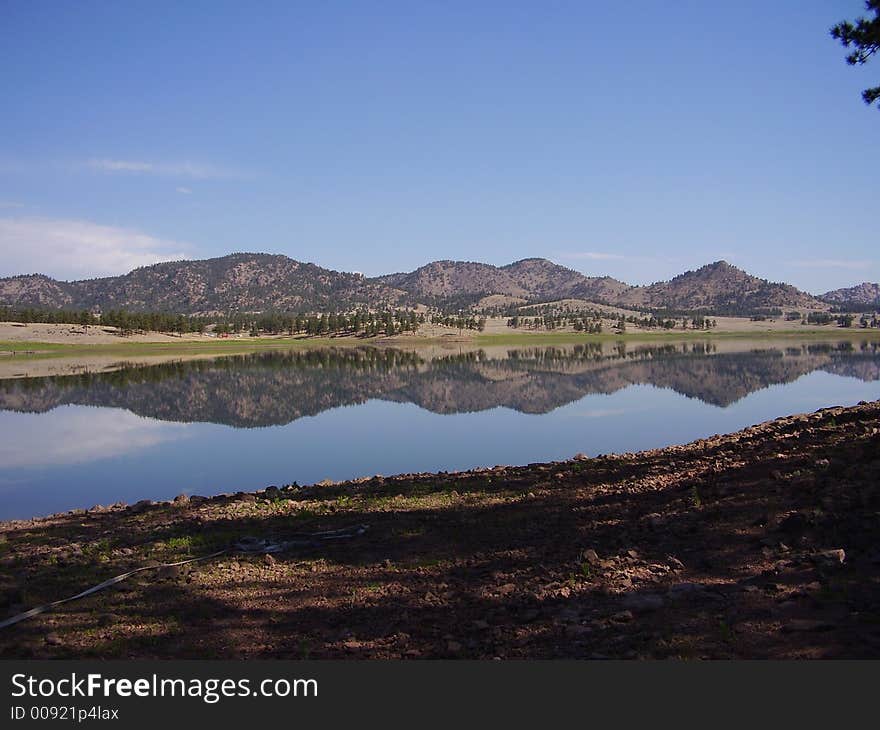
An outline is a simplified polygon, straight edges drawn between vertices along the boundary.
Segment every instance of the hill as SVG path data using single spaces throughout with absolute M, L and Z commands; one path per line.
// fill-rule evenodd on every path
M 633 287 L 622 293 L 615 303 L 621 306 L 640 308 L 667 308 L 677 310 L 691 310 L 702 309 L 720 314 L 734 314 L 754 312 L 771 309 L 826 309 L 820 300 L 788 284 L 771 282 L 754 276 L 722 260 L 682 274 L 669 281 L 656 283 L 645 287 Z
M 771 282 L 754 276 L 724 261 L 709 264 L 695 271 L 688 271 L 670 280 L 646 286 L 632 286 L 610 277 L 590 277 L 544 259 L 531 258 L 500 267 L 478 263 L 446 261 L 433 262 L 412 272 L 380 277 L 375 281 L 407 291 L 417 298 L 436 301 L 457 297 L 457 304 L 469 304 L 489 295 L 504 295 L 536 302 L 574 298 L 633 309 L 664 308 L 689 311 L 702 309 L 720 314 L 752 313 L 772 309 L 828 309 L 822 301 L 788 284 Z
M 433 262 L 408 273 L 397 273 L 378 277 L 371 280 L 377 283 L 403 290 L 424 301 L 475 300 L 485 295 L 499 294 L 528 299 L 533 295 L 503 269 L 485 263 L 442 260 Z
M 422 300 L 436 302 L 453 299 L 458 304 L 469 305 L 484 297 L 498 295 L 520 298 L 531 302 L 574 298 L 605 302 L 616 298 L 631 287 L 610 277 L 590 277 L 542 258 L 528 258 L 500 267 L 482 263 L 454 261 L 435 261 L 409 273 L 400 273 L 377 277 L 374 281 L 403 290 Z
M 820 296 L 821 300 L 834 304 L 848 306 L 870 307 L 871 306 L 880 307 L 880 284 L 865 282 L 855 286 L 830 291 Z
M 74 306 L 75 298 L 74 292 L 75 286 L 66 282 L 61 282 L 40 274 L 21 275 L 0 279 L 0 304 L 4 304 L 42 308 L 62 308 Z
M 405 294 L 383 285 L 368 281 L 362 275 L 334 271 L 279 255 L 238 253 L 208 260 L 166 262 L 136 269 L 123 276 L 69 282 L 58 282 L 42 275 L 15 277 L 0 280 L 0 302 L 20 306 L 114 309 L 121 308 L 136 311 L 167 311 L 186 314 L 243 311 L 301 311 L 397 304 Z
M 469 308 L 481 301 L 536 303 L 573 299 L 632 309 L 704 310 L 716 314 L 746 314 L 774 309 L 828 309 L 828 304 L 786 283 L 773 283 L 751 275 L 721 260 L 651 286 L 632 286 L 611 277 L 592 277 L 541 258 L 524 259 L 501 267 L 478 262 L 436 261 L 412 271 L 367 278 L 362 275 L 335 271 L 279 255 L 238 253 L 213 259 L 167 262 L 139 268 L 123 276 L 65 282 L 37 274 L 0 279 L 0 304 L 24 307 L 175 312 L 185 314 L 274 311 L 299 312 L 345 310 L 361 307 L 373 309 L 420 304 L 433 305 L 447 312 Z

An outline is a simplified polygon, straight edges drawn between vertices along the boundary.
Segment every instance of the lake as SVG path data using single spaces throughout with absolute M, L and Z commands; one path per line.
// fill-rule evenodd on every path
M 520 464 L 659 447 L 732 431 L 779 416 L 880 398 L 880 350 L 876 341 L 726 340 L 678 342 L 597 342 L 555 347 L 501 347 L 412 351 L 372 347 L 287 351 L 112 368 L 75 375 L 0 380 L 0 519 L 24 518 L 110 503 L 169 499 L 180 493 L 210 495 L 288 484 L 423 471 L 448 471 L 500 464 Z

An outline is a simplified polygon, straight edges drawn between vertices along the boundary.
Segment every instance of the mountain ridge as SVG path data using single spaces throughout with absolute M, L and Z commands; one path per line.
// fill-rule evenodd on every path
M 727 314 L 740 314 L 782 309 L 824 310 L 831 301 L 843 302 L 848 292 L 875 285 L 864 285 L 815 297 L 789 284 L 764 280 L 721 260 L 646 286 L 632 285 L 609 276 L 590 276 L 540 257 L 525 258 L 500 266 L 474 261 L 434 260 L 412 271 L 366 277 L 361 274 L 336 271 L 278 254 L 240 252 L 208 259 L 164 262 L 140 267 L 124 275 L 68 281 L 57 280 L 42 274 L 23 274 L 0 279 L 0 305 L 24 307 L 149 311 L 168 311 L 184 314 L 209 314 L 242 311 L 322 311 L 411 306 L 425 304 L 448 310 L 469 308 L 488 295 L 502 295 L 533 303 L 576 299 L 639 310 L 662 309 Z
M 136 311 L 168 311 L 187 314 L 244 311 L 280 310 L 289 311 L 398 304 L 406 294 L 368 281 L 360 274 L 339 272 L 277 254 L 253 253 L 234 253 L 226 256 L 200 260 L 163 262 L 138 268 L 120 276 L 60 282 L 40 274 L 0 279 L 0 302 L 8 305 L 68 307 L 80 309 L 128 309 Z

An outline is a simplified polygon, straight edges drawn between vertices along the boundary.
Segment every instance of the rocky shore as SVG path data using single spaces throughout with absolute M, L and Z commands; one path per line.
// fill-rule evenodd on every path
M 0 656 L 43 658 L 866 658 L 880 654 L 880 401 L 778 419 L 737 432 L 660 450 L 455 473 L 398 475 L 207 498 L 181 496 L 172 502 L 113 506 L 0 525 L 0 618 L 73 594 L 129 569 L 184 560 L 228 548 L 247 536 L 286 545 L 282 553 L 247 555 L 232 550 L 210 560 L 141 572 L 118 585 L 0 631 Z M 298 537 L 364 524 L 369 530 L 345 540 L 303 540 Z

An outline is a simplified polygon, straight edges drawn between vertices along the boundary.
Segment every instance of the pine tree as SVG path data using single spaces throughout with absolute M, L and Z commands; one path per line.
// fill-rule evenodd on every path
M 880 0 L 867 0 L 865 4 L 868 11 L 874 14 L 873 19 L 858 18 L 854 24 L 848 21 L 843 21 L 834 26 L 830 32 L 832 37 L 839 40 L 844 47 L 854 49 L 846 57 L 847 64 L 858 65 L 865 64 L 869 58 L 880 50 Z M 880 99 L 880 86 L 866 89 L 862 92 L 862 97 L 865 103 L 869 105 Z

